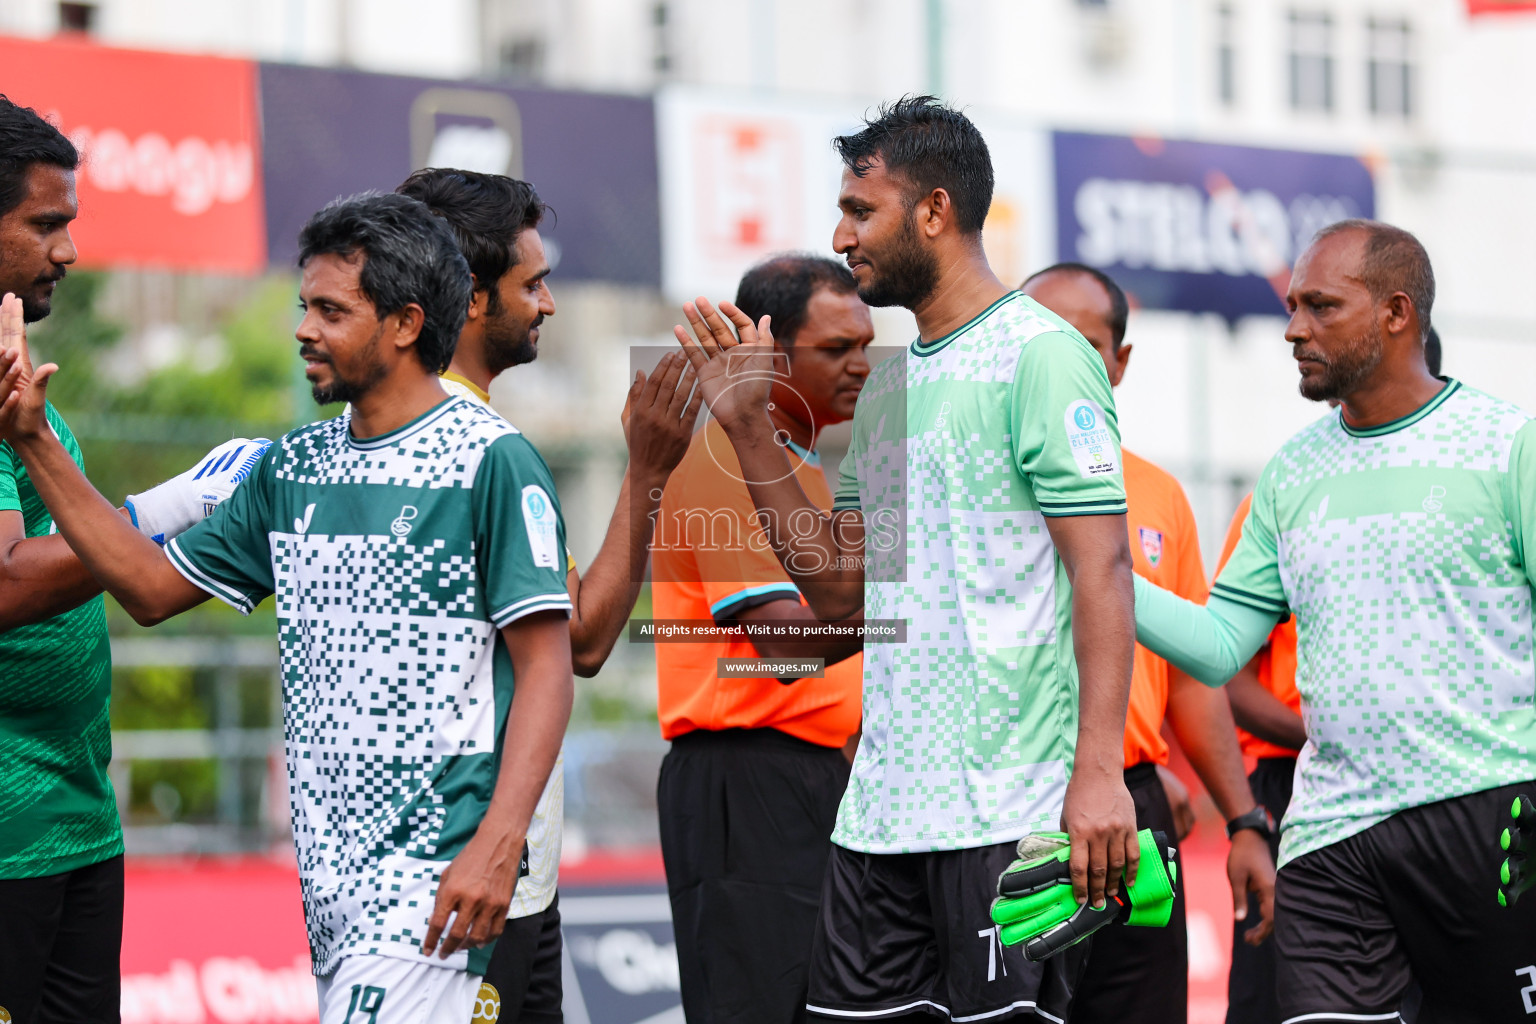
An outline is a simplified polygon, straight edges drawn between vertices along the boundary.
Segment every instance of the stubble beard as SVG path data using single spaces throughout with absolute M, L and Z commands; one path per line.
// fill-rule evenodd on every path
M 352 379 L 343 378 L 333 362 L 328 363 L 332 366 L 333 378 L 329 384 L 312 386 L 312 396 L 317 405 L 323 406 L 335 403 L 355 403 L 373 389 L 385 377 L 386 369 L 377 349 L 383 330 L 382 325 L 369 342 L 357 377 Z
M 1383 355 L 1382 336 L 1379 325 L 1374 325 L 1370 331 L 1353 339 L 1346 347 L 1329 358 L 1322 376 L 1312 378 L 1302 377 L 1298 386 L 1302 396 L 1312 401 L 1341 402 L 1375 372 L 1380 365 Z

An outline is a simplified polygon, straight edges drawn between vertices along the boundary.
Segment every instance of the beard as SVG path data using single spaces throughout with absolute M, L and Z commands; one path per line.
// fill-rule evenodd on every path
M 904 220 L 902 230 L 891 242 L 888 250 L 870 261 L 871 278 L 857 289 L 858 297 L 871 307 L 898 306 L 913 310 L 931 295 L 937 285 L 938 271 L 936 259 L 922 246 L 910 215 Z
M 1383 355 L 1383 340 L 1379 325 L 1374 324 L 1370 331 L 1353 339 L 1338 351 L 1323 360 L 1324 371 L 1320 376 L 1303 377 L 1299 383 L 1299 390 L 1303 397 L 1313 401 L 1340 402 L 1371 376 L 1380 365 Z M 1313 358 L 1320 358 L 1320 353 L 1308 353 Z
M 337 403 L 355 403 L 373 389 L 385 376 L 386 368 L 380 355 L 378 346 L 382 333 L 382 326 L 360 355 L 356 373 L 350 377 L 343 377 L 333 360 L 326 360 L 332 368 L 333 379 L 327 384 L 316 384 L 312 386 L 312 397 L 317 404 L 322 406 Z
M 532 338 L 532 331 L 541 325 L 544 318 L 541 313 L 531 323 L 521 326 L 514 323 L 511 317 L 504 315 L 488 317 L 486 325 L 484 343 L 487 366 L 493 377 L 510 368 L 532 362 L 537 358 L 537 347 Z
M 34 289 L 30 294 L 16 290 L 22 302 L 24 323 L 36 323 L 50 316 L 52 293 L 43 291 L 43 284 L 61 282 L 65 276 L 65 269 L 60 267 L 56 274 L 38 280 Z
M 39 296 L 22 296 L 23 323 L 37 323 L 51 314 L 51 298 Z

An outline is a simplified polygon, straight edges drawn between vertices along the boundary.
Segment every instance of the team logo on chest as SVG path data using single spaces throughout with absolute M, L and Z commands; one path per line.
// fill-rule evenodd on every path
M 1158 568 L 1163 550 L 1163 534 L 1159 531 L 1144 527 L 1139 527 L 1139 535 L 1142 549 L 1148 561 L 1153 568 Z
M 390 527 L 391 532 L 394 536 L 403 538 L 409 534 L 412 528 L 411 520 L 415 519 L 419 510 L 413 505 L 404 505 L 399 515 L 391 522 Z

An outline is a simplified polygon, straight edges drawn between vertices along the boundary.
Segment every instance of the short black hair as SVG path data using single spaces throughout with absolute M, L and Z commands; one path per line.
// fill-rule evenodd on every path
M 418 200 L 447 222 L 475 278 L 475 288 L 489 291 L 488 305 L 493 313 L 499 309 L 500 299 L 495 285 L 517 262 L 515 242 L 524 230 L 536 228 L 550 211 L 530 183 L 499 174 L 441 168 L 426 168 L 412 173 L 395 191 Z
M 8 214 L 26 199 L 27 177 L 32 165 L 40 163 L 59 167 L 72 171 L 78 168 L 80 160 L 76 147 L 55 127 L 30 108 L 19 106 L 0 93 L 0 216 Z
M 1030 282 L 1046 275 L 1059 272 L 1080 274 L 1092 278 L 1106 291 L 1110 302 L 1110 310 L 1107 323 L 1111 331 L 1113 349 L 1119 350 L 1127 330 L 1129 303 L 1126 294 L 1114 279 L 1100 269 L 1078 262 L 1067 261 L 1054 264 L 1031 275 L 1022 283 L 1021 288 L 1027 287 Z
M 1410 298 L 1420 321 L 1421 338 L 1426 340 L 1431 329 L 1431 314 L 1436 288 L 1431 262 L 1424 247 L 1414 235 L 1403 229 L 1379 221 L 1364 219 L 1346 219 L 1327 226 L 1317 232 L 1312 241 L 1313 245 L 1331 236 L 1350 231 L 1360 231 L 1366 235 L 1365 250 L 1361 260 L 1360 277 L 1374 301 L 1380 302 L 1400 290 Z
M 334 254 L 349 259 L 364 257 L 359 278 L 360 291 L 373 303 L 377 317 L 385 317 L 414 302 L 424 310 L 424 322 L 414 347 L 425 368 L 439 374 L 448 368 L 473 294 L 469 267 L 446 223 L 421 202 L 406 196 L 371 192 L 336 200 L 311 217 L 300 233 L 299 267 L 317 255 Z
M 846 264 L 824 257 L 802 253 L 789 253 L 772 256 L 749 269 L 739 283 L 734 304 L 755 322 L 765 315 L 771 316 L 771 330 L 776 342 L 787 348 L 791 346 L 805 322 L 809 302 L 818 288 L 826 288 L 840 295 L 856 294 L 857 284 Z
M 929 95 L 916 95 L 880 105 L 876 119 L 866 120 L 864 129 L 854 134 L 837 137 L 832 141 L 846 167 L 859 177 L 863 177 L 877 157 L 890 171 L 912 182 L 912 203 L 936 188 L 944 188 L 954 205 L 957 226 L 966 235 L 981 232 L 994 195 L 995 178 L 988 148 L 979 130 L 964 114 Z
M 1431 326 L 1424 343 L 1425 361 L 1431 375 L 1437 377 L 1441 376 L 1442 362 L 1442 348 L 1441 339 L 1436 329 Z

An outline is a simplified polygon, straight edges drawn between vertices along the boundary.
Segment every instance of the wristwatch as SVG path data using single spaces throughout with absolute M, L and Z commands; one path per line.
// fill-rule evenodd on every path
M 1256 805 L 1253 809 L 1228 821 L 1225 827 L 1227 838 L 1232 839 L 1240 830 L 1251 829 L 1258 832 L 1268 840 L 1274 836 L 1274 821 L 1268 810 L 1262 805 Z

